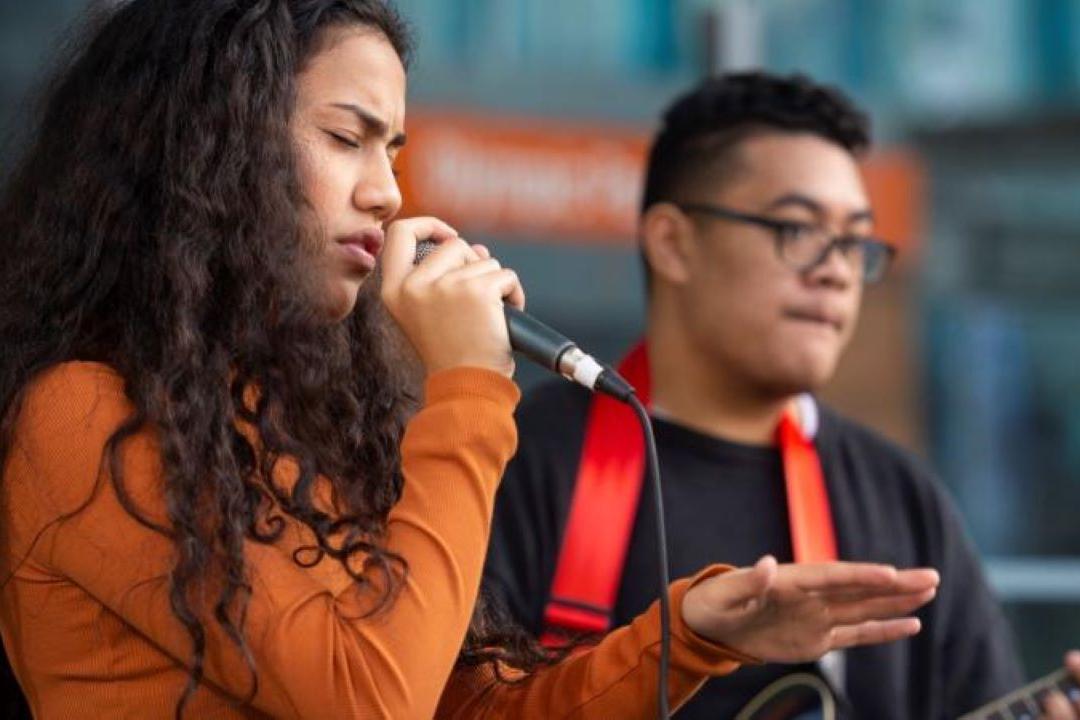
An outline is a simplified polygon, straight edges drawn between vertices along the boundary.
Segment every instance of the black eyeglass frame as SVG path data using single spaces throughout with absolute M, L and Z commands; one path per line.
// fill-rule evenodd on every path
M 873 236 L 851 235 L 830 235 L 829 240 L 813 260 L 802 265 L 792 263 L 784 253 L 786 234 L 796 230 L 802 230 L 814 228 L 811 224 L 779 219 L 733 210 L 719 205 L 704 203 L 672 203 L 685 213 L 698 213 L 717 218 L 759 226 L 773 233 L 775 250 L 780 260 L 799 273 L 805 273 L 822 264 L 837 249 L 846 257 L 846 249 L 857 247 L 864 249 L 864 258 L 879 252 L 881 260 L 868 272 L 868 263 L 864 260 L 861 270 L 862 281 L 867 284 L 875 283 L 882 279 L 898 252 L 894 245 Z

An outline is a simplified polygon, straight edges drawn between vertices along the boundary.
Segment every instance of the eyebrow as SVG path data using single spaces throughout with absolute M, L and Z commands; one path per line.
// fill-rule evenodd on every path
M 794 206 L 801 207 L 817 215 L 824 215 L 826 211 L 823 205 L 812 198 L 798 193 L 788 193 L 777 198 L 767 206 L 765 210 L 773 210 L 788 206 Z M 846 219 L 847 223 L 863 221 L 874 222 L 874 215 L 871 209 L 867 208 L 849 213 Z
M 388 136 L 390 132 L 388 123 L 369 111 L 355 104 L 349 103 L 333 103 L 332 107 L 346 110 L 355 115 L 368 131 L 382 137 Z M 393 148 L 400 148 L 406 144 L 406 133 L 398 133 L 389 141 L 389 146 Z

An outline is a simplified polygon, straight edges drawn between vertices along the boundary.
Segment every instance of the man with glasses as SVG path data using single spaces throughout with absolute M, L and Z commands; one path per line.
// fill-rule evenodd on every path
M 671 106 L 650 152 L 639 232 L 648 292 L 646 336 L 621 365 L 649 403 L 659 446 L 671 573 L 678 578 L 716 561 L 747 566 L 766 553 L 784 562 L 842 559 L 937 567 L 943 576 L 939 596 L 920 614 L 924 631 L 909 641 L 848 651 L 814 667 L 748 666 L 732 676 L 711 681 L 679 712 L 679 718 L 731 718 L 767 685 L 797 672 L 822 679 L 848 717 L 898 720 L 954 718 L 1023 684 L 1009 630 L 954 508 L 928 470 L 907 453 L 860 425 L 818 404 L 810 394 L 830 379 L 855 327 L 864 286 L 881 278 L 895 252 L 874 234 L 874 218 L 857 162 L 869 143 L 867 119 L 838 92 L 803 78 L 749 73 L 709 79 Z M 525 626 L 550 640 L 563 631 L 601 631 L 628 623 L 658 596 L 656 532 L 651 487 L 639 481 L 643 466 L 640 436 L 631 419 L 567 383 L 556 383 L 532 393 L 519 408 L 520 447 L 499 493 L 485 582 Z

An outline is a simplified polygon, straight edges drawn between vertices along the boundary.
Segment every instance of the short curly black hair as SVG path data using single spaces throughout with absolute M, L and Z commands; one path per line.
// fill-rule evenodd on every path
M 781 76 L 759 71 L 727 74 L 709 78 L 671 104 L 663 116 L 663 124 L 652 145 L 648 159 L 642 212 L 657 202 L 687 200 L 686 189 L 724 177 L 731 164 L 726 162 L 729 151 L 749 136 L 771 131 L 811 133 L 833 141 L 855 155 L 863 153 L 870 145 L 869 119 L 838 89 L 817 83 L 802 75 Z

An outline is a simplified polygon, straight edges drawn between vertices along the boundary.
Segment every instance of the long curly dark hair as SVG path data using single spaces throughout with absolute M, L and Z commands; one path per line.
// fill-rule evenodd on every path
M 369 286 L 346 323 L 331 323 L 321 316 L 309 291 L 314 244 L 289 127 L 299 72 L 332 28 L 357 25 L 383 34 L 406 65 L 413 49 L 406 25 L 384 0 L 129 0 L 96 20 L 84 43 L 73 49 L 48 88 L 32 141 L 0 197 L 0 328 L 0 462 L 4 458 L 26 386 L 41 371 L 67 360 L 106 362 L 121 374 L 135 413 L 111 436 L 106 455 L 117 495 L 134 518 L 173 541 L 177 555 L 171 575 L 171 606 L 193 641 L 190 680 L 176 707 L 178 717 L 202 678 L 206 623 L 217 622 L 247 657 L 243 617 L 251 589 L 242 549 L 245 538 L 273 544 L 281 533 L 286 515 L 310 528 L 318 540 L 297 562 L 337 561 L 374 593 L 372 613 L 391 604 L 408 565 L 381 545 L 389 512 L 403 491 L 398 442 L 415 399 L 394 361 L 389 326 Z M 118 458 L 123 442 L 148 426 L 156 429 L 163 457 L 168 524 L 156 523 L 128 495 Z M 480 603 L 458 662 L 470 665 L 497 659 L 527 670 L 546 658 L 535 645 Z M 311 492 L 317 475 L 329 477 L 345 511 L 332 516 L 316 508 Z M 300 479 L 289 489 L 274 483 L 271 470 L 281 458 L 295 459 Z M 210 610 L 192 600 L 211 575 L 217 600 Z M 238 429 L 245 423 L 258 430 L 257 446 Z

